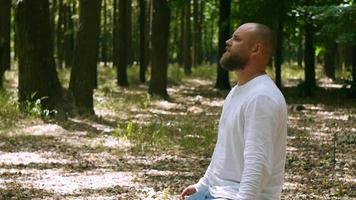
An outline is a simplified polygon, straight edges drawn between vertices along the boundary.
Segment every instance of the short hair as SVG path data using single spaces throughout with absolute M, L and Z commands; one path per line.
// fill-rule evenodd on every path
M 267 49 L 268 51 L 268 57 L 269 59 L 274 55 L 276 46 L 276 37 L 274 32 L 267 26 L 263 24 L 257 23 L 246 23 L 242 25 L 244 25 L 251 26 L 253 34 L 254 33 L 255 40 L 262 42 Z

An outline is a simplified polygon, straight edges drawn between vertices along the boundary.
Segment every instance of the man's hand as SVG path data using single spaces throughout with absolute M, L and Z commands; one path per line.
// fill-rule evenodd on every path
M 194 185 L 189 185 L 191 186 L 186 187 L 180 195 L 180 200 L 184 200 L 186 196 L 189 196 L 197 192 L 196 187 L 195 189 Z

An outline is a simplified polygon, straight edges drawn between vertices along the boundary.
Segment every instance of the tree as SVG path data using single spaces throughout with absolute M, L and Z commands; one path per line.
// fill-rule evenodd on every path
M 140 34 L 140 73 L 139 78 L 140 76 L 140 80 L 143 84 L 146 80 L 145 76 L 147 67 L 146 64 L 146 27 L 146 4 L 145 0 L 139 0 L 140 14 L 139 18 Z
M 0 3 L 0 88 L 2 88 L 3 80 L 4 71 L 10 69 L 10 37 L 11 17 L 11 0 L 2 0 Z
M 222 55 L 225 51 L 226 43 L 225 45 L 226 40 L 230 37 L 230 18 L 231 0 L 220 0 L 219 15 L 219 34 L 218 55 L 218 60 L 219 60 Z M 231 88 L 229 81 L 229 72 L 222 68 L 219 62 L 218 62 L 217 67 L 217 77 L 216 81 L 215 88 L 222 90 L 230 90 Z
M 53 39 L 52 30 L 50 25 L 49 4 L 48 0 L 38 0 L 34 1 L 30 0 L 17 1 L 16 10 L 16 30 L 18 45 L 19 84 L 19 101 L 22 106 L 30 98 L 37 99 L 44 98 L 41 102 L 43 108 L 58 108 L 62 100 L 62 89 L 56 72 L 53 54 Z
M 69 88 L 69 90 L 73 96 L 75 104 L 78 110 L 78 113 L 82 115 L 89 114 L 94 114 L 93 103 L 93 91 L 97 86 L 97 70 L 98 48 L 98 39 L 100 31 L 100 18 L 101 0 L 79 0 L 80 15 L 79 18 L 80 24 L 78 32 L 71 73 Z
M 283 1 L 281 1 L 279 7 L 280 5 L 279 16 L 278 15 L 277 33 L 276 52 L 274 62 L 275 60 L 275 76 L 276 74 L 275 80 L 277 87 L 281 89 L 282 87 L 281 69 L 282 67 L 283 57 L 282 52 L 283 54 L 283 37 L 284 33 L 283 31 L 284 27 L 285 11 L 285 2 Z
M 64 32 L 63 45 L 64 57 L 65 67 L 71 67 L 72 62 L 73 58 L 74 46 L 74 25 L 73 21 L 72 16 L 75 11 L 76 7 L 76 4 L 74 0 L 72 4 L 68 3 L 64 6 Z
M 306 12 L 305 15 L 305 44 L 304 42 L 305 48 L 304 60 L 305 66 L 305 93 L 307 96 L 311 96 L 315 87 L 316 87 L 315 72 L 315 57 L 314 36 L 314 27 L 312 19 L 312 13 L 310 12 Z M 308 6 L 312 5 L 312 2 L 308 1 L 306 1 Z
M 194 21 L 194 35 L 193 40 L 194 38 L 193 47 L 193 66 L 197 66 L 201 64 L 202 60 L 202 37 L 203 21 L 204 15 L 203 13 L 204 1 L 200 0 L 195 0 L 193 1 Z
M 169 8 L 167 4 L 167 0 L 152 0 L 153 5 L 152 36 L 152 55 L 151 78 L 149 88 L 149 93 L 153 95 L 158 95 L 164 98 L 168 99 L 168 94 L 166 89 L 167 87 L 167 78 L 168 56 L 168 50 L 169 32 L 170 12 Z
M 192 38 L 191 29 L 191 21 L 190 23 L 191 9 L 190 0 L 183 6 L 184 11 L 183 36 L 183 59 L 184 71 L 186 75 L 190 75 L 192 72 L 192 68 L 191 70 L 192 65 L 191 42 L 191 36 Z
M 119 8 L 119 16 L 117 22 L 118 22 L 117 26 L 118 36 L 117 34 L 118 40 L 117 55 L 114 56 L 118 56 L 117 71 L 117 84 L 120 86 L 127 86 L 129 85 L 127 75 L 127 66 L 129 62 L 129 54 L 128 56 L 129 50 L 129 46 L 128 46 L 130 43 L 129 38 L 130 40 L 129 32 L 131 32 L 127 30 L 129 23 L 130 23 L 129 18 L 131 18 L 131 14 L 127 11 L 131 10 L 127 8 L 131 6 L 131 0 L 124 0 L 126 1 L 119 0 L 118 6 Z
M 108 8 L 107 1 L 109 0 L 101 0 L 103 1 L 102 18 L 103 18 L 102 23 L 102 31 L 101 40 L 100 44 L 101 48 L 100 54 L 101 56 L 100 60 L 104 62 L 104 66 L 107 66 L 108 56 L 108 39 L 109 35 L 108 28 L 108 17 L 107 12 Z

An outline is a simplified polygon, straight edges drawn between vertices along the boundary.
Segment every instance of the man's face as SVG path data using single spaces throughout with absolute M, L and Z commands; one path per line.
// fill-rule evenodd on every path
M 220 60 L 220 63 L 223 68 L 229 71 L 242 70 L 244 69 L 249 60 L 250 50 L 249 38 L 247 32 L 246 28 L 243 26 L 241 26 L 235 31 L 230 39 L 226 41 L 226 51 L 222 56 Z

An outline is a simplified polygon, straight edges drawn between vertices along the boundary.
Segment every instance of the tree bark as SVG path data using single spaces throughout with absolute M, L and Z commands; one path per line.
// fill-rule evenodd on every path
M 2 0 L 0 4 L 0 55 L 0 70 L 1 74 L 6 70 L 10 69 L 10 59 L 11 61 L 10 54 L 10 40 L 11 20 L 11 0 Z
M 103 25 L 102 35 L 101 46 L 101 61 L 104 62 L 104 66 L 106 67 L 107 66 L 108 56 L 108 47 L 107 43 L 109 35 L 108 32 L 107 25 L 108 27 L 108 22 L 107 17 L 108 19 L 107 12 L 107 0 L 102 0 L 103 2 L 103 10 L 102 8 L 103 14 L 103 21 L 102 19 Z
M 337 48 L 336 43 L 331 44 L 333 45 L 328 45 L 326 48 L 326 50 L 324 56 L 324 69 L 325 73 L 328 78 L 335 79 L 335 64 L 336 64 L 335 60 L 337 52 Z
M 64 6 L 65 14 L 64 13 L 65 18 L 64 23 L 64 41 L 63 45 L 64 51 L 64 55 L 65 67 L 70 68 L 72 63 L 73 58 L 74 46 L 74 26 L 72 17 L 73 13 L 73 9 L 71 4 L 68 4 Z
M 146 24 L 146 4 L 145 0 L 139 0 L 140 12 L 139 20 L 140 36 L 140 72 L 139 76 L 140 80 L 142 83 L 146 82 L 145 73 L 146 75 L 146 67 L 147 69 L 146 62 L 146 28 L 145 30 Z
M 69 89 L 74 98 L 75 104 L 78 109 L 78 113 L 82 115 L 89 114 L 94 114 L 93 103 L 93 91 L 97 86 L 97 71 L 98 49 L 98 39 L 100 31 L 100 18 L 101 0 L 79 0 L 80 15 L 79 18 L 80 24 L 78 32 L 70 80 Z
M 167 0 L 152 0 L 153 5 L 152 40 L 152 58 L 151 77 L 149 89 L 149 93 L 153 95 L 158 95 L 166 99 L 168 98 L 167 87 L 167 78 L 168 56 L 168 49 L 169 33 L 170 11 L 168 5 Z
M 201 64 L 202 60 L 202 56 L 201 52 L 202 46 L 202 35 L 203 21 L 203 17 L 204 15 L 202 14 L 203 10 L 202 10 L 204 1 L 200 0 L 195 0 L 194 3 L 194 33 L 193 52 L 193 66 L 197 66 Z
M 56 44 L 56 50 L 57 64 L 59 68 L 62 68 L 64 63 L 64 23 L 64 4 L 63 0 L 59 0 L 58 9 L 58 18 L 57 25 Z
M 231 88 L 229 81 L 229 72 L 221 67 L 219 60 L 225 51 L 226 44 L 225 43 L 228 38 L 229 38 L 230 34 L 230 16 L 231 4 L 231 0 L 219 0 L 220 4 L 219 9 L 219 40 L 218 55 L 217 74 L 217 78 L 216 82 L 215 87 L 216 88 L 220 90 L 230 90 Z
M 276 77 L 275 78 L 276 84 L 279 89 L 282 89 L 281 66 L 282 68 L 283 58 L 283 45 L 284 37 L 283 39 L 284 20 L 285 16 L 284 12 L 284 6 L 282 2 L 281 5 L 282 3 L 279 15 L 277 30 L 277 39 L 276 52 L 274 62 L 275 60 L 275 73 Z
M 352 47 L 352 77 L 351 92 L 351 96 L 354 98 L 356 98 L 356 45 L 355 43 Z
M 16 10 L 16 26 L 18 45 L 19 84 L 19 101 L 23 108 L 25 102 L 34 94 L 35 94 L 32 100 L 44 97 L 46 98 L 41 101 L 43 108 L 56 108 L 63 100 L 61 84 L 58 79 L 53 56 L 53 34 L 50 24 L 49 5 L 48 0 L 38 0 L 34 1 L 30 0 L 22 0 L 17 3 Z
M 305 70 L 305 94 L 308 96 L 312 96 L 314 90 L 316 86 L 315 73 L 315 57 L 314 36 L 314 30 L 312 22 L 310 20 L 312 19 L 306 19 L 305 24 L 305 52 L 304 56 Z
M 184 18 L 185 18 L 184 22 L 184 26 L 183 45 L 183 55 L 184 71 L 186 75 L 190 75 L 192 72 L 192 68 L 191 70 L 192 64 L 192 57 L 191 48 L 192 44 L 191 39 L 192 36 L 191 31 L 191 24 L 190 20 L 191 12 L 190 3 L 191 1 L 189 0 L 184 6 Z
M 119 0 L 119 8 L 118 29 L 118 55 L 117 76 L 117 84 L 120 86 L 127 86 L 129 85 L 128 81 L 127 72 L 127 66 L 129 62 L 128 60 L 129 56 L 129 46 L 128 46 L 130 42 L 129 39 L 129 31 L 127 30 L 130 16 L 128 12 L 128 8 L 127 8 L 131 1 L 127 0 L 128 1 Z
M 112 56 L 113 66 L 118 66 L 118 0 L 113 0 L 113 33 L 112 37 L 113 37 L 112 43 L 113 47 L 113 54 Z

